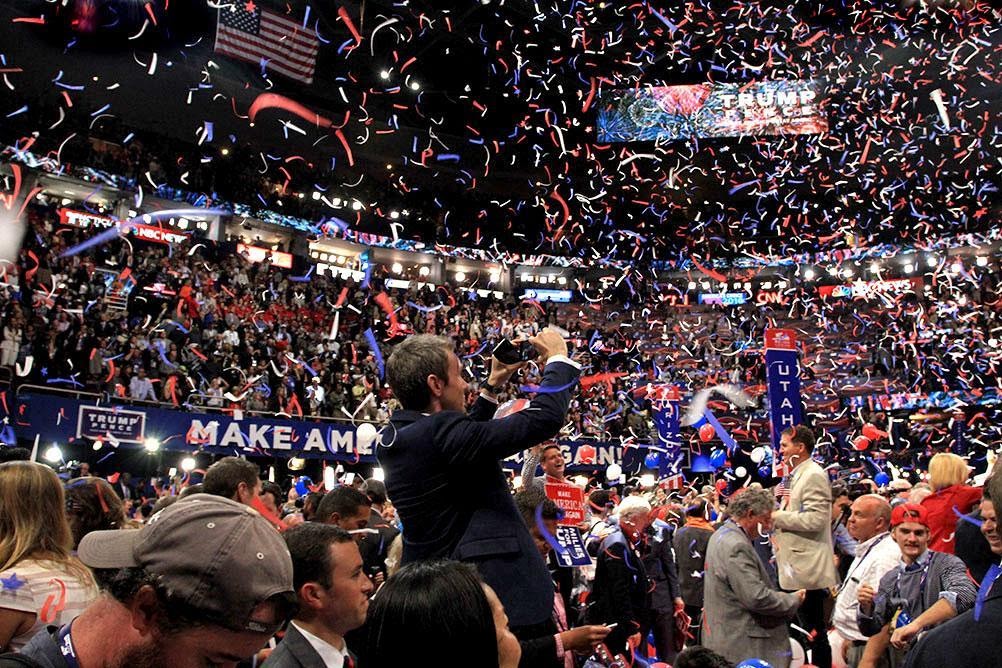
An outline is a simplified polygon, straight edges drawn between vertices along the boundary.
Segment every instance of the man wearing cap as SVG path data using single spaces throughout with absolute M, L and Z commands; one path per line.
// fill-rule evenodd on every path
M 940 668 L 953 665 L 968 668 L 998 668 L 1002 633 L 1002 569 L 997 562 L 989 570 L 984 578 L 973 608 L 925 634 L 907 655 L 906 668 Z M 993 499 L 1002 499 L 1002 475 L 995 474 L 985 485 L 981 506 L 981 531 L 997 561 L 1002 558 L 1002 538 L 997 520 L 996 506 Z
M 874 650 L 889 639 L 892 646 L 891 659 L 892 668 L 903 664 L 905 652 L 919 633 L 970 609 L 974 604 L 976 591 L 963 563 L 954 555 L 932 551 L 928 547 L 930 533 L 926 509 L 922 506 L 908 503 L 894 507 L 891 517 L 892 535 L 901 550 L 901 560 L 897 566 L 882 577 L 877 590 L 865 584 L 858 587 L 857 598 L 859 605 L 857 620 L 862 635 L 870 637 L 864 656 L 868 661 L 859 663 L 860 668 L 871 668 L 875 665 L 869 659 L 880 654 Z
M 84 537 L 79 546 L 78 558 L 93 570 L 103 595 L 63 628 L 52 627 L 39 633 L 22 650 L 22 654 L 48 668 L 131 668 L 233 666 L 255 654 L 281 626 L 295 608 L 292 562 L 282 537 L 253 509 L 225 498 L 196 493 L 155 514 L 142 530 L 95 531 Z
M 803 424 L 786 429 L 781 435 L 780 448 L 784 464 L 790 469 L 789 495 L 784 497 L 780 507 L 772 516 L 775 533 L 776 563 L 780 588 L 786 591 L 807 590 L 806 599 L 799 613 L 804 627 L 813 635 L 810 644 L 812 663 L 819 668 L 831 668 L 831 649 L 828 639 L 825 606 L 831 588 L 838 584 L 838 577 L 834 562 L 834 551 L 831 532 L 831 487 L 825 470 L 812 459 L 815 442 L 814 434 Z
M 868 643 L 868 639 L 860 630 L 857 620 L 859 587 L 866 586 L 876 590 L 882 577 L 897 566 L 901 553 L 899 548 L 889 532 L 892 511 L 888 501 L 883 497 L 872 493 L 860 497 L 852 503 L 846 527 L 850 536 L 857 542 L 855 557 L 849 566 L 838 593 L 833 614 L 833 625 L 842 640 L 842 658 L 850 668 L 856 668 L 864 663 L 880 668 L 890 668 L 886 642 Z M 864 656 L 868 644 L 872 656 Z
M 298 612 L 289 625 L 283 639 L 264 664 L 264 668 L 351 668 L 357 661 L 345 643 L 345 634 L 364 625 L 373 586 L 363 568 L 363 561 L 357 545 L 349 533 L 334 526 L 312 522 L 300 525 L 286 532 L 285 537 L 293 562 L 294 584 L 299 604 Z

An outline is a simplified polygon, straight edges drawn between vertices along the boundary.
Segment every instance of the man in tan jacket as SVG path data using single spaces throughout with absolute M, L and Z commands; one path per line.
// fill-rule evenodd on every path
M 831 487 L 824 469 L 811 459 L 816 439 L 808 427 L 800 425 L 788 429 L 781 435 L 780 450 L 782 458 L 790 471 L 788 482 L 784 480 L 780 509 L 773 514 L 775 533 L 776 560 L 780 586 L 785 591 L 807 590 L 806 600 L 801 608 L 801 616 L 805 629 L 811 634 L 807 640 L 807 647 L 812 650 L 811 663 L 819 668 L 831 668 L 831 648 L 828 641 L 824 604 L 838 580 L 834 563 L 830 519 Z

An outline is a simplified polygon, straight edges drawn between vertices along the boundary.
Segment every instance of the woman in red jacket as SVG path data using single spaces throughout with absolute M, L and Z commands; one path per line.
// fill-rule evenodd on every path
M 969 476 L 969 468 L 967 462 L 956 454 L 948 453 L 938 453 L 931 459 L 929 467 L 929 481 L 934 493 L 922 500 L 921 505 L 927 509 L 930 532 L 929 549 L 953 554 L 955 550 L 954 535 L 959 517 L 956 513 L 967 514 L 981 501 L 982 489 L 964 485 Z

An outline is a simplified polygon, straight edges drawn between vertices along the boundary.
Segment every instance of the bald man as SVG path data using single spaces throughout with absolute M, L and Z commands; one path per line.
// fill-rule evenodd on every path
M 883 575 L 896 567 L 900 556 L 900 549 L 889 533 L 891 514 L 891 506 L 885 498 L 875 494 L 860 496 L 852 504 L 847 526 L 848 533 L 857 541 L 856 555 L 848 570 L 837 597 L 833 617 L 833 624 L 842 640 L 842 656 L 850 668 L 869 666 L 873 668 L 889 668 L 889 655 L 886 643 L 871 648 L 872 656 L 863 657 L 867 647 L 867 637 L 862 634 L 857 623 L 858 600 L 857 595 L 859 587 L 864 584 L 876 590 Z

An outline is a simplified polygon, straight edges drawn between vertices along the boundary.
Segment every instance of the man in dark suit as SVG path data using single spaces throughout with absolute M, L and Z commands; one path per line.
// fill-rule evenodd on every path
M 997 668 L 1000 660 L 1000 638 L 1002 634 L 1002 568 L 997 563 L 990 568 L 983 581 L 974 608 L 944 623 L 925 634 L 906 656 L 906 668 L 941 668 L 945 666 L 961 666 L 973 668 Z M 1002 498 L 1002 475 L 996 474 L 985 486 L 981 507 L 981 530 L 996 558 L 1002 557 L 1002 539 L 997 522 L 995 499 Z
M 293 563 L 293 581 L 299 604 L 298 612 L 287 628 L 284 638 L 263 664 L 264 668 L 353 668 L 357 658 L 348 649 L 344 639 L 346 633 L 361 626 L 364 622 L 373 586 L 363 569 L 362 559 L 356 543 L 347 532 L 332 525 L 308 522 L 288 530 L 284 535 Z
M 375 578 L 377 571 L 385 578 L 386 572 L 386 566 L 385 561 L 389 547 L 400 532 L 388 523 L 382 516 L 382 512 L 387 500 L 385 485 L 382 481 L 370 478 L 365 481 L 365 492 L 371 503 L 371 508 L 367 528 L 375 530 L 379 533 L 365 535 L 359 545 L 367 573 Z
M 474 564 L 504 605 L 512 630 L 521 638 L 539 637 L 552 626 L 553 588 L 547 568 L 518 512 L 499 461 L 556 435 L 563 425 L 573 387 L 581 368 L 567 357 L 567 344 L 556 331 L 548 329 L 529 340 L 539 353 L 537 364 L 544 370 L 541 386 L 527 408 L 498 420 L 491 420 L 497 408 L 496 393 L 523 364 L 505 365 L 494 357 L 489 378 L 469 413 L 465 409 L 467 384 L 462 377 L 461 364 L 449 339 L 427 335 L 412 336 L 398 345 L 386 363 L 387 381 L 403 408 L 393 413 L 390 426 L 383 431 L 377 457 L 384 471 L 387 490 L 400 516 L 403 533 L 403 563 L 448 557 Z

